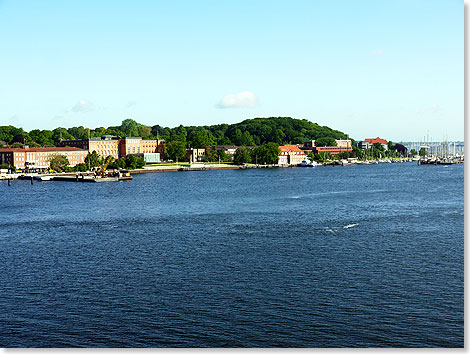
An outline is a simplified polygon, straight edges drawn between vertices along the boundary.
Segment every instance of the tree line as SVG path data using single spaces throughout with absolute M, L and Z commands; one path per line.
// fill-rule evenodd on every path
M 120 126 L 100 127 L 92 129 L 81 126 L 68 128 L 59 127 L 52 130 L 45 130 L 35 129 L 28 132 L 20 128 L 12 126 L 0 126 L 0 143 L 4 145 L 14 145 L 19 146 L 26 144 L 32 147 L 53 146 L 56 140 L 82 140 L 91 137 L 100 137 L 104 135 L 112 135 L 126 137 L 141 137 L 145 139 L 163 139 L 167 142 L 178 141 L 186 148 L 202 148 L 217 145 L 257 146 L 272 142 L 279 145 L 288 144 L 300 144 L 308 140 L 316 140 L 325 138 L 336 139 L 347 139 L 347 134 L 309 121 L 305 119 L 297 119 L 289 117 L 272 117 L 270 118 L 261 118 L 247 119 L 237 124 L 222 124 L 206 126 L 186 126 L 180 125 L 174 128 L 164 127 L 159 125 L 149 126 L 139 123 L 132 119 L 124 119 Z

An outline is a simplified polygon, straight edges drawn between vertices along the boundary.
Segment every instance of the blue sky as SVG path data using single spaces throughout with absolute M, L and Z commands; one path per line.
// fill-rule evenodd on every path
M 440 141 L 445 134 L 451 140 L 464 140 L 464 3 L 456 0 L 332 1 L 191 1 L 0 1 L 0 96 L 0 125 L 11 124 L 29 130 L 36 128 L 47 129 L 82 125 L 92 127 L 118 125 L 127 117 L 145 124 L 169 126 L 232 123 L 255 117 L 286 116 L 305 119 L 343 131 L 356 139 L 379 136 L 395 141 L 422 140 L 425 135 Z

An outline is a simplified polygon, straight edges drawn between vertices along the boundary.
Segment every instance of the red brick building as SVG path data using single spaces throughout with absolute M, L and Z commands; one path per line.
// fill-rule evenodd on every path
M 8 164 L 13 166 L 18 169 L 23 169 L 27 168 L 32 169 L 39 169 L 43 170 L 49 168 L 51 158 L 56 155 L 63 155 L 67 157 L 70 166 L 72 167 L 80 163 L 84 163 L 86 155 L 89 154 L 87 150 L 74 147 L 61 147 L 39 148 L 33 148 L 26 147 L 22 148 L 4 148 L 0 149 L 0 164 Z
M 329 153 L 332 155 L 337 155 L 343 152 L 347 151 L 351 152 L 352 151 L 352 147 L 337 146 L 327 146 L 323 147 L 313 147 L 312 151 L 315 153 L 313 154 Z
M 325 146 L 323 147 L 315 146 L 315 141 L 313 140 L 305 142 L 304 146 L 301 148 L 306 152 L 313 152 L 314 154 L 329 153 L 332 155 L 337 155 L 343 152 L 347 151 L 352 152 L 352 143 L 349 139 L 347 140 L 336 140 L 336 146 Z

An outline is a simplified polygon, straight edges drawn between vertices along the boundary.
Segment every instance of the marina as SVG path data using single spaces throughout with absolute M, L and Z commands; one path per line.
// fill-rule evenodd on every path
M 200 171 L 221 170 L 281 168 L 297 168 L 327 166 L 357 166 L 382 164 L 408 163 L 413 162 L 419 165 L 443 165 L 464 164 L 464 156 L 443 158 L 436 156 L 427 156 L 419 158 L 401 158 L 366 160 L 359 160 L 355 158 L 322 162 L 313 161 L 306 159 L 297 165 L 285 165 L 271 164 L 267 165 L 255 164 L 246 164 L 242 165 L 224 164 L 196 163 L 190 164 L 160 165 L 146 166 L 143 168 L 132 170 L 132 174 L 152 173 L 161 172 L 179 172 Z M 107 172 L 99 174 L 91 172 L 78 174 L 74 173 L 48 174 L 28 173 L 29 174 L 13 173 L 4 173 L 0 174 L 0 181 L 4 180 L 9 182 L 16 179 L 25 180 L 45 182 L 49 181 L 70 182 L 95 183 L 129 181 L 133 179 L 130 171 L 115 171 Z

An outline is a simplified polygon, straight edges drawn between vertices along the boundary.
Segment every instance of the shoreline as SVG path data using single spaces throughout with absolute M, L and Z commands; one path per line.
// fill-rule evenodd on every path
M 149 166 L 144 168 L 133 170 L 128 170 L 130 174 L 158 173 L 167 172 L 182 172 L 199 171 L 222 170 L 252 169 L 265 168 L 273 169 L 278 168 L 309 168 L 296 165 L 260 165 L 248 164 L 244 165 L 214 164 L 195 164 L 191 165 L 187 164 L 182 164 L 180 165 L 163 165 Z M 40 173 L 21 173 L 2 176 L 0 180 L 14 180 L 21 176 L 25 179 L 24 177 L 37 177 L 48 176 L 52 177 L 69 176 L 76 176 L 77 172 L 68 172 L 66 173 L 52 173 L 48 174 Z M 330 164 L 320 164 L 312 168 L 330 166 L 330 167 L 339 166 L 352 166 L 363 165 L 363 163 L 335 164 L 328 163 Z M 394 163 L 416 163 L 416 161 L 401 161 L 391 162 L 385 160 L 367 164 L 368 165 Z

